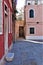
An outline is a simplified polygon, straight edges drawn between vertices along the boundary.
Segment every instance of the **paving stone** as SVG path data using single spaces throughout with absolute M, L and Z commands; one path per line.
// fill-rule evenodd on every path
M 12 48 L 11 52 L 13 52 L 15 54 L 14 59 L 12 62 L 6 62 L 5 65 L 43 65 L 43 44 L 36 44 L 29 42 L 22 41 L 18 41 L 16 42 L 15 42 Z

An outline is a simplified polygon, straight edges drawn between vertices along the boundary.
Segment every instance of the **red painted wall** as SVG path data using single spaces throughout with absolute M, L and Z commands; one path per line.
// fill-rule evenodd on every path
M 0 34 L 0 59 L 3 57 L 4 53 L 4 34 Z M 3 18 L 2 22 L 4 23 L 4 15 L 3 17 L 4 13 L 4 8 L 3 10 L 4 6 L 3 7 L 4 3 L 4 0 L 2 0 L 2 10 L 3 16 L 2 14 Z M 2 25 L 4 26 L 4 24 Z M 3 27 L 3 28 L 4 28 L 5 27 Z
M 0 60 L 4 54 L 4 36 L 2 35 L 0 35 Z
M 12 42 L 12 33 L 9 33 L 8 36 L 8 46 L 9 48 Z

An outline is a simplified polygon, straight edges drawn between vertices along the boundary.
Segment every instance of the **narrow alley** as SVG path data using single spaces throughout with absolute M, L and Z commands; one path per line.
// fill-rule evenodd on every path
M 43 65 L 43 10 L 42 12 L 43 8 L 43 0 L 0 0 L 0 65 Z

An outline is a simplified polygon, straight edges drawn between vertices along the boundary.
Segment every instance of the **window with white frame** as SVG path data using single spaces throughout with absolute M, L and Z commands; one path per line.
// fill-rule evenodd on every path
M 34 18 L 34 10 L 32 9 L 30 9 L 29 14 L 29 18 Z
M 34 34 L 35 32 L 34 27 L 30 27 L 30 34 Z
M 7 17 L 8 14 L 8 7 L 5 1 L 4 4 L 4 12 Z

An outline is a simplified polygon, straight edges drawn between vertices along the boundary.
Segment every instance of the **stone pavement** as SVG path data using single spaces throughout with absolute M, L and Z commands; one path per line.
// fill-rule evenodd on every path
M 14 52 L 15 54 L 14 58 L 12 62 L 8 62 L 6 61 L 4 65 L 43 65 L 43 44 L 35 44 L 31 42 L 25 41 L 16 41 L 13 45 L 12 50 L 11 48 L 11 52 Z

